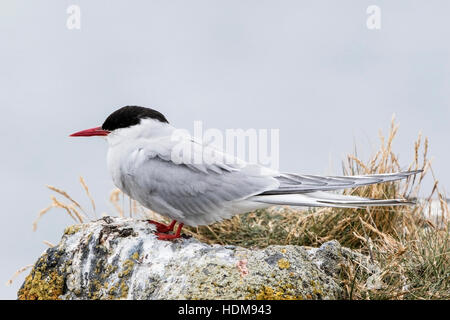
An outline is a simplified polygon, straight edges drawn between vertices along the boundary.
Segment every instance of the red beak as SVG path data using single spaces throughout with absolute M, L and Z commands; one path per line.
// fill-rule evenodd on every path
M 88 129 L 77 132 L 70 135 L 71 137 L 86 136 L 107 136 L 110 132 L 111 131 L 104 130 L 100 127 L 96 127 L 94 128 Z

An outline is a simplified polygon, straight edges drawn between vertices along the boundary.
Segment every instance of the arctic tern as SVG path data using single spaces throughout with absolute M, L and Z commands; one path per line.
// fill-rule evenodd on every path
M 177 134 L 177 129 L 169 124 L 164 115 L 153 109 L 136 106 L 126 106 L 117 110 L 107 117 L 102 126 L 77 132 L 70 136 L 105 136 L 109 147 L 107 154 L 107 167 L 115 185 L 127 195 L 145 207 L 173 220 L 171 224 L 167 225 L 150 220 L 157 228 L 158 239 L 167 240 L 179 238 L 181 230 L 184 224 L 192 226 L 207 225 L 243 213 L 276 205 L 320 207 L 362 208 L 368 206 L 388 206 L 414 204 L 410 200 L 394 199 L 379 200 L 327 192 L 403 179 L 422 171 L 408 171 L 395 173 L 354 176 L 323 176 L 280 172 L 255 164 L 247 162 L 225 153 L 190 137 Z M 179 223 L 175 233 L 170 233 L 177 222 Z

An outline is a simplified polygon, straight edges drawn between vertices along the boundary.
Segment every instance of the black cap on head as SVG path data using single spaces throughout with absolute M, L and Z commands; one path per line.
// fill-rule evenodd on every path
M 126 106 L 121 108 L 110 114 L 103 124 L 101 129 L 105 130 L 112 131 L 116 129 L 129 127 L 140 123 L 141 119 L 149 118 L 157 120 L 161 122 L 168 123 L 168 122 L 164 115 L 154 109 L 136 106 Z

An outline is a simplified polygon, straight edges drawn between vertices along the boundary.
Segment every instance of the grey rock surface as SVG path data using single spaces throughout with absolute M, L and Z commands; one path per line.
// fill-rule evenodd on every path
M 183 238 L 172 241 L 163 241 L 156 239 L 154 226 L 144 221 L 111 217 L 105 217 L 94 222 L 68 227 L 58 245 L 48 249 L 37 261 L 18 293 L 19 299 L 338 299 L 343 295 L 337 279 L 341 266 L 345 261 L 347 255 L 352 255 L 352 251 L 341 247 L 337 241 L 330 241 L 316 249 L 294 246 L 270 246 L 263 249 L 248 249 L 240 247 L 204 244 L 193 238 Z

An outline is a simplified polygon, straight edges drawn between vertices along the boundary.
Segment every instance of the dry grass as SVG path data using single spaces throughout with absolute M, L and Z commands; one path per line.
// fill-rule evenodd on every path
M 91 203 L 93 210 L 94 214 L 96 214 L 96 207 L 95 202 L 92 196 L 89 191 L 89 189 L 83 177 L 81 176 L 80 176 L 79 180 L 89 199 Z
M 120 196 L 122 195 L 123 198 L 123 193 L 118 189 L 117 188 L 113 190 L 110 195 L 110 201 L 113 205 L 117 212 L 119 216 L 120 217 L 124 217 L 124 211 L 123 206 L 120 205 Z
M 315 247 L 335 238 L 344 246 L 357 250 L 370 256 L 373 262 L 381 267 L 381 273 L 376 275 L 365 274 L 356 261 L 350 261 L 340 276 L 345 292 L 345 297 L 349 299 L 450 299 L 449 233 L 448 208 L 445 197 L 438 189 L 439 184 L 434 175 L 428 155 L 428 141 L 420 135 L 414 145 L 415 158 L 407 170 L 423 169 L 423 173 L 400 182 L 372 185 L 344 191 L 347 194 L 379 199 L 392 198 L 416 198 L 424 178 L 431 173 L 434 185 L 426 201 L 419 202 L 417 206 L 373 207 L 365 209 L 323 208 L 301 211 L 288 207 L 275 207 L 246 214 L 209 226 L 194 228 L 187 228 L 187 232 L 199 239 L 209 243 L 232 244 L 250 247 L 262 247 L 273 244 L 289 244 Z M 393 119 L 388 138 L 380 136 L 381 143 L 379 151 L 366 163 L 360 160 L 356 154 L 349 155 L 343 167 L 343 175 L 352 175 L 386 173 L 401 171 L 398 159 L 392 149 L 392 143 L 398 130 Z M 439 199 L 440 208 L 433 221 L 422 214 L 431 208 L 433 198 Z M 373 285 L 374 278 L 379 285 Z
M 47 207 L 43 209 L 39 212 L 37 217 L 34 221 L 32 225 L 33 231 L 37 230 L 38 223 L 43 216 L 51 210 L 55 208 L 65 209 L 64 210 L 70 217 L 76 223 L 83 223 L 86 221 L 91 219 L 90 215 L 86 213 L 86 212 L 80 204 L 71 197 L 68 193 L 63 190 L 47 184 L 47 188 L 66 199 L 69 202 L 64 202 L 58 199 L 53 195 L 50 196 L 52 203 Z M 90 200 L 94 210 L 94 216 L 95 214 L 95 203 L 83 178 L 84 177 L 80 177 L 80 181 L 81 185 L 85 191 Z
M 369 255 L 373 263 L 378 265 L 381 271 L 377 274 L 369 274 L 355 261 L 349 261 L 343 268 L 340 281 L 345 291 L 345 299 L 450 299 L 449 285 L 450 275 L 448 235 L 449 237 L 448 208 L 446 199 L 439 189 L 439 184 L 433 173 L 428 155 L 428 141 L 420 135 L 414 144 L 414 159 L 407 170 L 424 170 L 421 174 L 402 181 L 367 186 L 343 191 L 347 194 L 379 199 L 392 198 L 415 198 L 419 193 L 422 182 L 427 175 L 431 175 L 434 181 L 434 185 L 427 199 L 414 206 L 376 207 L 363 209 L 327 208 L 304 210 L 294 209 L 290 207 L 276 207 L 236 216 L 230 219 L 209 226 L 195 227 L 186 227 L 183 231 L 206 243 L 232 244 L 248 247 L 263 247 L 274 244 L 285 244 L 317 247 L 327 241 L 335 239 L 345 246 Z M 367 163 L 360 160 L 355 150 L 354 154 L 348 156 L 343 166 L 343 175 L 356 175 L 398 172 L 402 169 L 392 147 L 398 128 L 393 119 L 387 139 L 380 133 L 380 149 Z M 63 203 L 52 197 L 52 204 L 39 213 L 38 220 L 52 208 L 62 208 L 77 222 L 84 222 L 86 214 L 82 207 L 62 190 L 49 186 L 51 190 L 64 197 L 69 203 Z M 128 215 L 135 218 L 159 220 L 163 222 L 171 221 L 141 206 L 135 201 L 130 199 Z M 125 196 L 117 189 L 110 194 L 110 201 L 120 217 L 126 217 Z M 432 198 L 439 199 L 438 214 L 433 218 L 423 214 L 431 210 Z M 81 177 L 80 181 L 90 200 L 95 212 L 95 203 L 89 192 L 86 184 Z
M 26 266 L 25 266 L 16 271 L 13 275 L 6 283 L 7 286 L 10 286 L 18 276 L 30 268 L 33 267 L 33 264 L 31 264 Z

